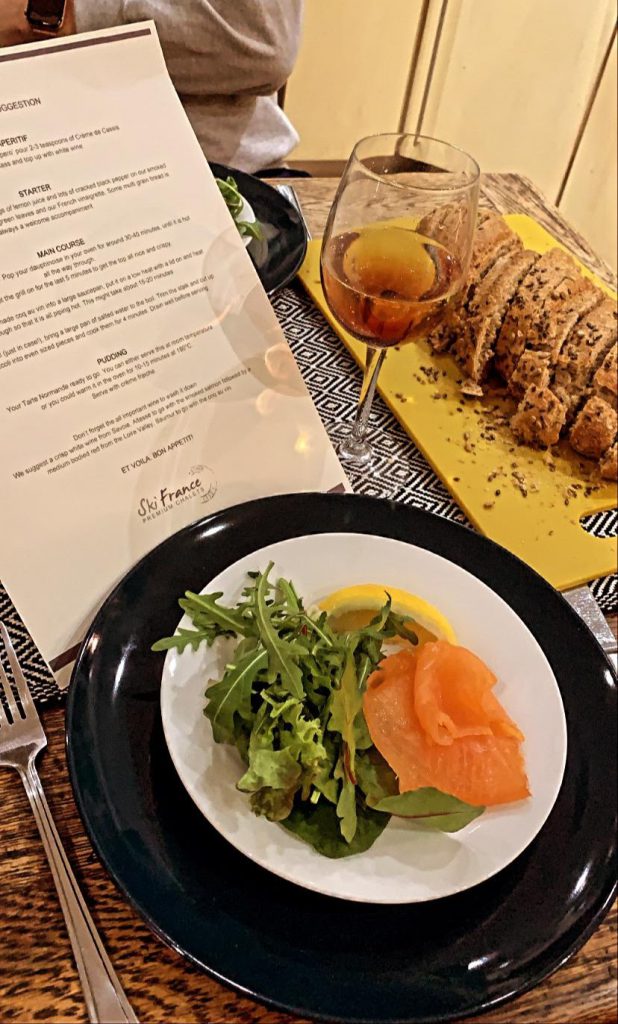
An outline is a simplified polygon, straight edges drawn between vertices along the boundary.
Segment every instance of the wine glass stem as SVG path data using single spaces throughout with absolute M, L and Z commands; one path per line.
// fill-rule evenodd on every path
M 386 348 L 380 349 L 367 345 L 367 350 L 364 376 L 355 421 L 351 433 L 354 440 L 358 442 L 364 441 L 378 378 L 386 353 Z

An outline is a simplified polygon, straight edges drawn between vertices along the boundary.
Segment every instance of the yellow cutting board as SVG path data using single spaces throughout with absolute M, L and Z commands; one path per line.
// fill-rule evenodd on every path
M 462 373 L 449 355 L 435 356 L 425 340 L 388 352 L 377 387 L 385 401 L 475 526 L 484 534 L 513 552 L 559 589 L 567 589 L 616 570 L 618 558 L 617 538 L 596 538 L 586 532 L 579 522 L 584 515 L 617 506 L 617 485 L 600 480 L 594 466 L 579 457 L 562 441 L 555 456 L 517 445 L 507 424 L 496 424 L 496 416 L 514 411 L 512 399 L 489 396 L 479 399 L 463 398 L 456 383 Z M 320 282 L 319 263 L 321 240 L 310 241 L 306 258 L 299 275 L 302 283 L 361 367 L 364 363 L 365 346 L 339 327 L 326 305 Z M 505 215 L 505 220 L 521 238 L 525 246 L 540 253 L 560 244 L 539 224 L 527 215 Z M 608 294 L 616 295 L 581 263 L 583 272 Z

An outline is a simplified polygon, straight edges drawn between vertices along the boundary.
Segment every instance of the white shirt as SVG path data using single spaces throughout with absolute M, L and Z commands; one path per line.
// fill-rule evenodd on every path
M 77 29 L 81 32 L 151 19 L 155 21 L 171 77 L 207 158 L 251 172 L 280 164 L 298 142 L 298 135 L 276 100 L 276 92 L 286 81 L 294 65 L 300 40 L 302 0 L 75 0 Z

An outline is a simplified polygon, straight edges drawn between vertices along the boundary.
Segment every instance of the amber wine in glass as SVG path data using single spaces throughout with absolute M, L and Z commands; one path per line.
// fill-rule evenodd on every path
M 371 450 L 365 435 L 377 379 L 387 349 L 422 337 L 438 323 L 462 287 L 470 255 L 478 192 L 478 167 L 471 158 L 444 143 L 417 136 L 391 135 L 371 137 L 357 144 L 348 163 L 329 216 L 321 254 L 321 279 L 326 300 L 335 318 L 351 335 L 367 344 L 366 368 L 355 424 L 349 437 L 340 445 L 340 454 L 361 463 L 371 461 Z

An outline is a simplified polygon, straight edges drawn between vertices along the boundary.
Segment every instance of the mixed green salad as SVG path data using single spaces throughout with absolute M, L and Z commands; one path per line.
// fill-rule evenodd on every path
M 216 178 L 216 182 L 239 232 L 242 237 L 248 237 L 258 239 L 262 239 L 262 230 L 260 225 L 257 221 L 249 222 L 240 219 L 243 209 L 245 201 L 238 188 L 236 181 L 233 176 L 228 176 L 225 180 Z
M 272 562 L 265 571 L 252 573 L 236 607 L 221 605 L 222 592 L 200 595 L 188 591 L 178 604 L 192 621 L 193 629 L 180 628 L 176 635 L 157 641 L 152 650 L 187 649 L 215 643 L 221 637 L 233 637 L 239 641 L 221 679 L 208 682 L 205 712 L 211 723 L 215 742 L 235 745 L 245 767 L 236 787 L 247 794 L 252 811 L 282 825 L 327 857 L 340 857 L 367 851 L 395 814 L 425 827 L 454 833 L 484 811 L 430 787 L 400 794 L 396 777 L 373 744 L 363 714 L 363 694 L 369 677 L 383 657 L 383 645 L 398 635 L 415 644 L 418 640 L 387 600 L 379 614 L 364 628 L 335 633 L 325 613 L 307 611 L 291 580 L 271 581 Z

